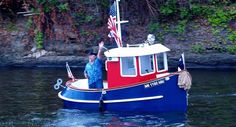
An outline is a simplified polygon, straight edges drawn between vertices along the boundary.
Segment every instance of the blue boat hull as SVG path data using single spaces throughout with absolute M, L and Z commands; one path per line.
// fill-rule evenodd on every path
M 143 83 L 133 86 L 122 88 L 114 89 L 108 90 L 110 89 L 99 91 L 95 91 L 79 90 L 67 87 L 62 91 L 58 94 L 61 99 L 63 99 L 65 108 L 75 109 L 88 110 L 99 110 L 99 108 L 108 111 L 121 111 L 144 112 L 170 112 L 174 111 L 181 112 L 186 112 L 187 108 L 187 93 L 184 89 L 180 89 L 177 84 L 178 82 L 178 75 L 172 75 L 172 76 L 161 79 L 154 80 L 149 82 Z

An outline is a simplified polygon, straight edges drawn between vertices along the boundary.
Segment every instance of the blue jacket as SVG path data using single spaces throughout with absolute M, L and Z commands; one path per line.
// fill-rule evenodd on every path
M 91 84 L 99 80 L 100 79 L 102 79 L 102 61 L 100 59 L 96 58 L 93 64 L 87 63 L 85 67 L 84 73 L 86 73 L 88 75 L 89 79 L 88 78 L 88 83 Z

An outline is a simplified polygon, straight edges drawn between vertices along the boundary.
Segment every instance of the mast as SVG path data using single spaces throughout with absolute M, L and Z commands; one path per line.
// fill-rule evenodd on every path
M 118 33 L 118 34 L 120 38 L 121 43 L 122 45 L 122 40 L 121 29 L 120 18 L 119 5 L 119 1 L 121 0 L 116 0 L 117 16 L 117 20 L 118 30 L 117 29 Z
M 123 43 L 122 39 L 121 28 L 121 23 L 125 23 L 129 22 L 127 20 L 125 21 L 120 21 L 120 15 L 119 8 L 119 4 L 120 0 L 116 0 L 116 7 L 117 11 L 116 9 L 117 13 L 117 19 L 116 23 L 118 26 L 118 30 L 117 28 L 118 35 L 120 38 L 121 43 L 123 46 L 122 42 Z

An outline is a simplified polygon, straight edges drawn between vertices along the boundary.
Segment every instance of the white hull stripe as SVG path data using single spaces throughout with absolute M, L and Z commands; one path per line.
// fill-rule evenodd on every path
M 105 100 L 102 102 L 107 103 L 116 103 L 127 102 L 140 101 L 151 100 L 156 99 L 160 99 L 164 97 L 161 95 L 158 96 L 145 97 L 139 98 L 126 99 L 112 100 Z M 61 92 L 58 93 L 59 98 L 60 98 L 67 101 L 82 103 L 99 103 L 99 100 L 84 100 L 72 99 L 64 97 L 61 95 Z

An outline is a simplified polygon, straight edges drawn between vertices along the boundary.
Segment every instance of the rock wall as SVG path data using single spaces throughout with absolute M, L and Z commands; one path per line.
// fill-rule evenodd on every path
M 49 41 L 44 43 L 44 50 L 34 50 L 35 45 L 33 40 L 28 34 L 24 26 L 25 19 L 20 19 L 15 23 L 16 29 L 14 30 L 10 30 L 10 31 L 6 28 L 7 24 L 2 22 L 0 28 L 0 66 L 64 66 L 65 62 L 69 62 L 71 66 L 83 67 L 87 61 L 87 57 L 86 52 L 91 49 L 96 49 L 97 42 L 83 43 L 75 41 L 76 42 L 66 42 L 62 40 L 53 41 Z M 164 31 L 162 36 L 159 36 L 155 33 L 158 43 L 162 43 L 172 50 L 168 53 L 169 61 L 169 66 L 176 67 L 179 58 L 182 52 L 186 53 L 185 54 L 188 69 L 189 68 L 205 68 L 203 67 L 212 68 L 219 68 L 224 67 L 231 68 L 235 68 L 236 59 L 236 55 L 228 53 L 224 51 L 220 51 L 214 47 L 215 45 L 223 47 L 230 42 L 224 37 L 224 33 L 220 33 L 218 36 L 214 35 L 211 30 L 211 26 L 202 24 L 202 22 L 198 21 L 193 21 L 187 23 L 185 33 L 181 34 L 177 34 L 172 32 Z M 130 43 L 132 44 L 137 43 L 142 43 L 145 41 L 148 34 L 147 26 L 131 25 L 126 27 L 124 42 L 125 44 Z M 204 51 L 200 53 L 193 52 L 193 44 L 201 44 Z M 105 26 L 96 31 L 104 31 L 98 34 L 106 38 L 107 30 L 104 30 Z M 113 44 L 109 40 L 104 38 L 106 47 L 111 47 Z M 175 22 L 168 24 L 171 29 L 175 29 Z M 164 30 L 160 28 L 159 33 L 160 33 Z M 87 38 L 79 38 L 82 40 Z

